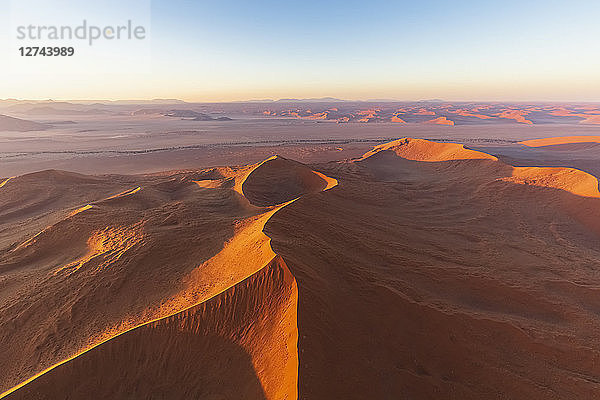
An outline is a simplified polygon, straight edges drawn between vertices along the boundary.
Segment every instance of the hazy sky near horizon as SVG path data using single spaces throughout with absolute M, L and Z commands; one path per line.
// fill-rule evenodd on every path
M 600 0 L 468 1 L 464 0 L 384 1 L 327 0 L 296 2 L 268 0 L 242 1 L 209 1 L 153 0 L 151 4 L 150 59 L 141 61 L 138 68 L 127 63 L 121 70 L 107 72 L 102 59 L 92 60 L 84 70 L 66 74 L 58 68 L 48 67 L 27 73 L 11 70 L 0 60 L 0 98 L 107 99 L 178 98 L 190 101 L 220 101 L 271 98 L 298 98 L 330 96 L 347 99 L 392 98 L 402 100 L 441 98 L 449 100 L 511 100 L 600 101 L 600 22 Z M 0 0 L 1 10 L 10 8 L 10 0 Z M 8 27 L 8 16 L 0 14 L 0 24 Z M 11 43 L 3 52 L 17 52 Z M 4 38 L 15 33 L 4 31 Z M 61 7 L 50 12 L 61 13 Z

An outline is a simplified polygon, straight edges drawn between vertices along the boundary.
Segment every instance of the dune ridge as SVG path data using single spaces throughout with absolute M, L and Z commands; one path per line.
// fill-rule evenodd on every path
M 0 188 L 4 187 L 12 178 L 15 178 L 13 177 L 12 177 L 4 179 L 1 183 L 0 181 Z
M 599 198 L 600 194 L 598 187 L 598 179 L 592 175 L 578 169 L 561 167 L 513 167 L 513 173 L 511 177 L 500 178 L 504 181 L 526 185 L 559 189 L 585 197 Z
M 496 157 L 485 153 L 472 150 L 465 148 L 464 145 L 452 143 L 440 143 L 428 141 L 423 139 L 402 138 L 397 140 L 376 146 L 361 158 L 361 161 L 381 151 L 392 151 L 397 155 L 408 160 L 434 162 L 454 160 L 477 159 L 488 159 L 497 161 Z
M 496 157 L 489 154 L 468 149 L 459 144 L 430 142 L 422 139 L 403 138 L 392 142 L 377 146 L 371 151 L 365 154 L 359 161 L 370 161 L 385 152 L 390 152 L 403 159 L 420 162 L 438 163 L 473 160 L 482 160 L 495 162 L 496 166 L 482 165 L 471 172 L 477 174 L 483 173 L 496 180 L 518 184 L 563 190 L 584 197 L 600 197 L 598 178 L 586 172 L 574 168 L 562 167 L 515 167 L 501 162 Z
M 264 398 L 283 399 L 297 399 L 297 355 L 296 351 L 297 329 L 295 321 L 297 291 L 294 280 L 283 261 L 270 247 L 270 238 L 263 233 L 264 224 L 279 210 L 295 201 L 298 197 L 280 204 L 275 204 L 243 229 L 218 254 L 203 264 L 202 274 L 226 263 L 246 263 L 253 258 L 250 253 L 258 252 L 258 260 L 268 260 L 257 267 L 251 267 L 250 273 L 240 279 L 236 279 L 210 297 L 190 305 L 191 300 L 198 300 L 198 293 L 193 293 L 193 287 L 167 302 L 155 313 L 162 316 L 111 335 L 89 348 L 50 367 L 1 394 L 0 398 L 26 398 L 37 391 L 36 385 L 44 386 L 47 394 L 47 384 L 44 380 L 52 381 L 53 388 L 58 380 L 63 386 L 57 393 L 64 393 L 66 382 L 71 382 L 68 386 L 78 398 L 85 398 L 91 394 L 97 394 L 99 389 L 76 385 L 81 379 L 72 380 L 71 375 L 83 371 L 71 364 L 91 362 L 84 359 L 102 357 L 102 349 L 108 346 L 116 346 L 114 340 L 128 342 L 122 338 L 140 330 L 151 330 L 167 325 L 174 325 L 168 321 L 175 319 L 179 321 L 175 325 L 185 324 L 191 315 L 195 320 L 211 320 L 207 327 L 202 327 L 196 322 L 190 328 L 196 335 L 203 329 L 211 329 L 211 323 L 214 329 L 227 331 L 227 323 L 219 319 L 216 309 L 236 320 L 241 312 L 227 309 L 245 304 L 244 288 L 256 281 L 261 281 L 250 291 L 259 295 L 243 315 L 247 315 L 252 308 L 261 310 L 259 303 L 274 301 L 262 297 L 269 287 L 285 284 L 286 297 L 283 318 L 287 321 L 282 332 L 281 323 L 276 317 L 274 326 L 270 327 L 272 342 L 265 344 L 260 341 L 245 343 L 246 349 L 252 356 L 251 364 L 258 370 L 257 385 L 253 390 L 262 387 Z M 116 251 L 111 257 L 120 257 L 127 249 L 120 245 L 112 246 L 115 240 L 122 241 L 123 235 L 108 231 L 88 240 L 88 253 L 81 259 L 58 269 L 55 274 L 68 270 L 76 270 L 95 259 L 100 254 Z M 267 315 L 271 316 L 276 310 L 272 310 L 260 317 L 254 314 L 244 322 L 247 326 L 236 328 L 244 332 L 232 334 L 231 340 L 240 342 L 249 331 L 257 330 L 256 325 L 265 324 Z M 273 157 L 243 170 L 242 174 L 235 177 L 234 191 L 244 194 L 243 189 L 245 182 L 253 178 L 252 173 L 277 157 Z M 326 185 L 320 190 L 327 190 L 337 185 L 337 181 L 315 171 L 310 171 Z M 263 360 L 281 340 L 282 335 L 286 338 L 279 346 L 286 355 L 273 354 L 268 362 Z M 140 186 L 109 197 L 105 201 L 131 195 L 141 190 Z M 204 188 L 218 187 L 204 180 L 193 182 Z M 87 205 L 75 211 L 72 216 L 93 207 Z M 213 305 L 212 317 L 207 317 L 206 309 Z M 299 168 L 284 159 L 285 167 Z M 273 374 L 272 364 L 278 365 L 273 378 L 265 370 Z M 109 364 L 102 374 L 115 371 Z M 266 334 L 259 331 L 254 333 L 259 339 Z M 202 308 L 201 314 L 191 311 L 197 308 Z M 256 345 L 268 346 L 257 351 Z M 133 246 L 138 243 L 137 239 L 127 246 Z M 190 392 L 183 392 L 180 396 L 189 396 Z M 57 381 L 53 379 L 53 375 L 60 375 Z M 266 193 L 263 197 L 268 198 L 272 193 Z M 144 348 L 133 346 L 137 351 Z M 170 391 L 169 396 L 178 396 Z M 181 347 L 180 352 L 187 350 Z

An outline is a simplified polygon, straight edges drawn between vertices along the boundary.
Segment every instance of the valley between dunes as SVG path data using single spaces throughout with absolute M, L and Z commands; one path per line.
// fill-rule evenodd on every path
M 88 399 L 92 398 L 215 399 L 579 399 L 600 397 L 600 194 L 596 177 L 572 168 L 513 167 L 490 155 L 455 144 L 405 138 L 378 146 L 358 159 L 310 165 L 276 156 L 254 165 L 129 176 L 117 175 L 91 176 L 53 170 L 0 179 L 0 393 L 7 399 Z

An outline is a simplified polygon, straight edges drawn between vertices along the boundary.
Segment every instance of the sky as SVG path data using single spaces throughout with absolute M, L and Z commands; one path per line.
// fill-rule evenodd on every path
M 0 50 L 10 62 L 0 62 L 0 98 L 53 99 L 132 99 L 177 98 L 189 101 L 224 101 L 258 99 L 332 97 L 357 100 L 376 99 L 416 100 L 438 98 L 447 100 L 514 101 L 600 101 L 600 0 L 446 1 L 437 0 L 405 1 L 306 0 L 301 2 L 279 0 L 230 1 L 138 0 L 129 2 L 76 0 L 0 0 L 0 10 L 20 9 L 18 19 L 11 12 L 0 14 Z M 131 19 L 147 25 L 148 37 L 141 43 L 100 43 L 91 47 L 84 43 L 75 43 L 76 57 L 39 60 L 18 56 L 17 48 L 24 44 L 14 40 L 16 19 L 37 23 L 38 13 L 46 24 L 71 19 L 73 24 L 84 15 L 89 22 L 101 25 Z M 65 16 L 69 1 L 84 10 L 84 14 Z

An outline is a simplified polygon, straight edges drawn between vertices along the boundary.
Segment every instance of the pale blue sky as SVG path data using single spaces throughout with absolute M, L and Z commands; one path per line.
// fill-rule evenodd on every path
M 334 96 L 351 99 L 392 98 L 405 100 L 436 97 L 454 100 L 600 100 L 600 22 L 600 2 L 596 0 L 575 1 L 347 1 L 330 0 L 294 2 L 266 0 L 256 1 L 213 1 L 153 0 L 152 5 L 151 34 L 151 66 L 144 64 L 140 71 L 130 64 L 123 71 L 103 77 L 101 67 L 70 78 L 61 75 L 25 76 L 7 72 L 9 83 L 0 85 L 0 97 L 119 98 L 175 97 L 199 101 L 261 98 Z M 97 81 L 86 84 L 89 74 L 97 76 Z

